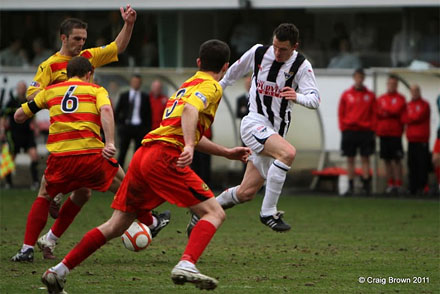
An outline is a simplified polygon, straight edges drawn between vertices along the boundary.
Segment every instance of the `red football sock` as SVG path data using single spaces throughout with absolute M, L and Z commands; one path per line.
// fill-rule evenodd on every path
M 64 203 L 61 209 L 60 210 L 59 215 L 52 227 L 51 229 L 53 234 L 59 238 L 65 232 L 81 209 L 82 207 L 75 204 L 69 197 Z
M 44 228 L 46 224 L 48 216 L 50 202 L 46 198 L 42 197 L 37 197 L 34 202 L 28 215 L 25 234 L 24 239 L 24 245 L 34 246 L 37 240 L 39 235 Z
M 148 226 L 152 225 L 153 223 L 153 217 L 151 211 L 147 210 L 145 211 L 139 212 L 137 215 L 137 219 L 142 223 Z
M 81 240 L 65 257 L 62 262 L 64 264 L 71 270 L 81 263 L 81 262 L 87 258 L 102 246 L 106 243 L 106 238 L 98 228 L 94 228 L 85 234 Z
M 402 181 L 400 180 L 395 180 L 395 186 L 400 187 L 402 186 Z
M 190 236 L 188 243 L 184 252 L 180 260 L 186 260 L 191 262 L 195 264 L 205 249 L 216 232 L 216 228 L 213 224 L 208 221 L 201 219 L 196 225 L 193 229 Z
M 435 169 L 437 180 L 437 181 L 440 185 L 440 167 L 436 167 Z

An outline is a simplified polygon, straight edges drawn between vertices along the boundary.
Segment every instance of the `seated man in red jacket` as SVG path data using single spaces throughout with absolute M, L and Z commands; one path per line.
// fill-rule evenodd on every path
M 398 84 L 398 78 L 393 75 L 389 75 L 387 82 L 387 92 L 378 98 L 377 103 L 377 120 L 376 135 L 380 137 L 380 157 L 384 160 L 387 178 L 387 187 L 385 191 L 387 195 L 402 193 L 402 167 L 401 160 L 403 157 L 402 137 L 404 126 L 402 120 L 402 116 L 406 107 L 405 97 L 397 92 Z
M 358 69 L 353 73 L 354 84 L 351 88 L 345 91 L 342 95 L 339 104 L 338 113 L 340 130 L 342 131 L 342 141 L 341 143 L 342 155 L 347 157 L 347 166 L 349 181 L 349 189 L 343 196 L 351 196 L 354 192 L 355 157 L 359 148 L 362 164 L 362 179 L 363 185 L 362 194 L 369 195 L 371 191 L 370 165 L 369 158 L 375 151 L 375 140 L 374 133 L 376 117 L 375 105 L 376 103 L 375 94 L 366 88 L 363 84 L 366 75 L 362 69 Z
M 412 195 L 419 194 L 427 194 L 429 190 L 428 185 L 428 177 L 430 161 L 429 147 L 430 125 L 430 107 L 428 102 L 421 97 L 420 87 L 417 85 L 412 85 L 410 90 L 412 98 L 408 104 L 402 121 L 407 124 L 406 133 L 408 144 L 408 159 L 409 181 L 409 190 Z

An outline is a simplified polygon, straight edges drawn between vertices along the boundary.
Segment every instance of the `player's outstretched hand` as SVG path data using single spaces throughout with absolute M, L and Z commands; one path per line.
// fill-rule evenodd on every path
M 183 151 L 180 155 L 177 161 L 176 166 L 179 167 L 184 167 L 189 165 L 192 163 L 194 151 L 194 147 L 188 145 L 184 147 Z
M 285 87 L 281 89 L 280 97 L 284 98 L 288 100 L 291 100 L 296 101 L 297 96 L 295 90 L 293 88 L 287 87 Z
M 116 153 L 116 149 L 114 145 L 115 144 L 110 143 L 106 143 L 106 144 L 102 151 L 102 156 L 107 159 L 109 159 L 113 157 Z
M 132 8 L 130 4 L 127 4 L 125 11 L 123 7 L 120 7 L 121 16 L 124 21 L 125 22 L 129 24 L 134 24 L 137 15 L 136 11 Z
M 245 163 L 247 162 L 248 158 L 251 154 L 252 153 L 250 148 L 246 147 L 235 147 L 229 149 L 229 153 L 226 157 L 229 159 L 234 160 L 239 160 Z

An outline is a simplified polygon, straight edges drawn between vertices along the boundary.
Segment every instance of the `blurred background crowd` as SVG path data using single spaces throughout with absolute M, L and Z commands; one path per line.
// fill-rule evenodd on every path
M 241 9 L 204 10 L 152 11 L 139 11 L 135 30 L 127 51 L 121 57 L 118 63 L 110 66 L 175 67 L 193 67 L 198 45 L 201 41 L 214 37 L 227 41 L 232 49 L 232 62 L 254 44 L 267 42 L 273 28 L 282 21 L 294 21 L 300 30 L 300 50 L 304 51 L 314 68 L 405 67 L 416 61 L 426 67 L 440 67 L 439 50 L 439 7 L 407 7 L 308 9 L 252 9 L 251 1 L 245 1 Z M 87 20 L 89 24 L 87 47 L 102 46 L 115 39 L 123 24 L 118 11 L 92 11 L 63 12 L 51 11 L 0 11 L 0 20 L 2 28 L 0 42 L 0 64 L 4 66 L 36 66 L 59 48 L 58 25 L 65 17 L 76 17 Z M 196 30 L 198 34 L 190 34 Z

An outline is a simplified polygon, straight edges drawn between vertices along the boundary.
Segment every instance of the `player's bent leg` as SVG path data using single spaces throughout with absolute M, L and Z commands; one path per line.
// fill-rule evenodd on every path
M 51 200 L 50 198 L 49 215 L 54 219 L 56 219 L 58 216 L 61 205 L 63 199 L 63 195 L 61 192 L 54 197 Z M 44 188 L 44 190 L 46 185 L 45 178 L 43 175 L 40 186 L 40 192 L 41 194 L 41 189 Z
M 213 198 L 212 198 L 191 207 L 190 206 L 191 211 L 196 214 L 201 216 L 200 221 L 195 225 L 189 238 L 188 243 L 179 263 L 175 266 L 171 272 L 171 278 L 175 284 L 181 285 L 187 283 L 193 283 L 197 288 L 209 290 L 217 288 L 218 281 L 215 279 L 205 275 L 201 274 L 195 265 L 205 249 L 214 235 L 218 227 L 222 224 L 226 217 L 224 211 L 218 202 Z
M 131 213 L 125 212 L 118 210 L 114 210 L 114 211 L 110 219 L 106 222 L 98 227 L 99 230 L 103 235 L 106 239 L 108 241 L 116 237 L 120 237 L 129 227 L 136 218 L 136 213 Z
M 63 201 L 63 195 L 64 194 L 60 193 L 53 198 L 50 204 L 50 208 L 49 210 L 50 216 L 54 219 L 56 219 L 58 216 L 62 201 Z
M 236 198 L 239 203 L 250 201 L 255 197 L 256 193 L 260 190 L 263 185 L 265 180 L 260 173 L 253 163 L 250 160 L 247 164 L 246 170 L 241 183 L 236 190 Z
M 54 259 L 56 258 L 53 253 L 59 239 L 71 224 L 81 209 L 84 204 L 90 199 L 91 195 L 91 190 L 87 188 L 81 188 L 74 191 L 70 197 L 65 201 L 59 213 L 59 216 L 49 231 L 49 232 L 44 235 L 38 239 L 37 244 L 43 254 L 43 259 Z
M 264 183 L 264 179 L 251 161 L 248 161 L 246 169 L 245 174 L 242 181 L 240 185 L 224 190 L 220 195 L 216 197 L 217 202 L 221 205 L 223 209 L 227 209 L 231 208 L 237 204 L 240 204 L 252 200 L 257 192 L 259 191 Z M 194 227 L 200 219 L 197 213 L 192 212 L 191 217 L 186 229 L 188 237 L 189 237 Z
M 26 227 L 23 244 L 21 249 L 13 256 L 11 260 L 15 262 L 21 262 L 23 261 L 32 262 L 34 257 L 34 246 L 37 241 L 39 235 L 43 229 L 46 224 L 48 217 L 49 207 L 49 203 L 51 199 L 46 190 L 46 182 L 44 176 L 43 176 L 41 184 L 39 191 L 39 194 L 35 200 L 29 212 L 27 219 Z
M 275 159 L 280 161 L 286 165 L 290 166 L 292 165 L 296 155 L 296 150 L 294 146 L 293 146 L 285 139 L 278 134 L 273 134 L 265 141 L 264 148 L 261 153 L 263 155 L 269 156 Z
M 114 210 L 112 217 L 106 222 L 98 227 L 93 229 L 86 233 L 79 243 L 66 255 L 62 262 L 51 268 L 46 271 L 41 278 L 42 282 L 46 285 L 49 293 L 65 293 L 63 289 L 65 284 L 67 275 L 77 266 L 96 251 L 108 241 L 121 235 L 131 224 L 134 220 L 136 216 L 134 213 L 128 213 L 117 210 Z
M 282 217 L 284 213 L 277 210 L 277 206 L 286 177 L 291 165 L 295 159 L 296 153 L 296 149 L 288 142 L 278 134 L 274 134 L 267 139 L 262 154 L 273 157 L 275 160 L 268 167 L 267 172 L 266 189 L 260 213 L 260 221 L 273 230 L 279 232 L 289 231 L 292 227 L 283 221 Z
M 125 173 L 121 166 L 119 166 L 119 168 L 115 176 L 114 177 L 112 182 L 108 190 L 114 193 L 116 193 L 123 180 L 124 176 L 125 178 Z

